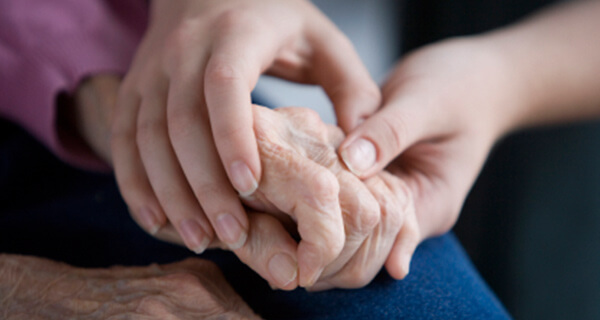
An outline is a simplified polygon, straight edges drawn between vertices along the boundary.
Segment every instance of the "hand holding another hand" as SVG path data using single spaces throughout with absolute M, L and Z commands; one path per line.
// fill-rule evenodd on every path
M 241 259 L 275 287 L 290 290 L 299 285 L 309 287 L 319 283 L 315 288 L 342 287 L 358 287 L 366 285 L 379 270 L 386 259 L 400 229 L 409 239 L 402 244 L 411 254 L 420 239 L 416 231 L 410 195 L 401 182 L 384 172 L 364 183 L 345 169 L 336 153 L 336 148 L 343 139 L 343 134 L 339 128 L 325 125 L 314 111 L 301 108 L 288 108 L 273 110 L 253 105 L 253 121 L 264 170 L 263 179 L 256 193 L 242 200 L 250 207 L 248 241 L 234 251 Z M 109 107 L 105 103 L 113 103 L 119 81 L 116 77 L 99 76 L 90 79 L 82 85 L 76 97 L 77 107 L 74 111 L 80 133 L 98 154 L 106 158 L 111 157 L 101 120 L 97 121 Z M 166 223 L 155 235 L 163 240 L 183 244 L 181 237 L 171 223 Z M 408 271 L 410 255 L 396 262 L 402 264 L 400 278 Z M 229 248 L 215 239 L 208 246 Z M 300 247 L 290 234 L 299 232 Z
M 354 130 L 341 145 L 340 152 L 349 168 L 361 178 L 367 178 L 384 169 L 406 183 L 413 197 L 418 221 L 423 238 L 444 234 L 454 225 L 468 192 L 482 167 L 487 156 L 495 141 L 505 134 L 513 122 L 513 110 L 519 110 L 523 99 L 519 98 L 514 87 L 517 82 L 510 78 L 509 68 L 499 52 L 476 38 L 450 40 L 429 46 L 415 52 L 400 62 L 391 74 L 382 91 L 384 99 L 382 109 Z
M 347 131 L 355 127 L 359 120 L 371 114 L 379 105 L 379 91 L 347 39 L 333 24 L 308 1 L 300 0 L 281 1 L 273 0 L 248 1 L 238 0 L 206 1 L 183 0 L 179 1 L 157 0 L 151 2 L 152 8 L 150 25 L 121 88 L 115 109 L 110 117 L 112 132 L 112 160 L 121 192 L 133 215 L 149 233 L 156 233 L 168 219 L 189 248 L 197 253 L 203 251 L 212 240 L 215 232 L 219 239 L 234 250 L 244 244 L 249 230 L 248 220 L 237 195 L 251 195 L 260 183 L 262 172 L 254 133 L 250 94 L 261 74 L 266 73 L 296 82 L 318 84 L 324 88 L 337 108 L 341 126 Z
M 277 216 L 284 221 L 287 216 L 292 217 L 291 229 L 293 234 L 297 229 L 300 240 L 296 251 L 287 251 L 291 261 L 297 261 L 299 276 L 284 286 L 273 281 L 267 269 L 254 268 L 257 255 L 244 255 L 239 250 L 235 251 L 241 259 L 274 285 L 286 289 L 294 288 L 293 283 L 314 290 L 321 290 L 334 287 L 355 288 L 368 284 L 387 261 L 389 266 L 404 273 L 394 275 L 402 279 L 408 272 L 408 265 L 413 252 L 421 239 L 410 192 L 398 178 L 383 172 L 363 183 L 344 167 L 337 155 L 336 148 L 343 139 L 344 135 L 339 128 L 324 124 L 313 110 L 301 108 L 286 108 L 271 110 L 257 106 L 254 110 L 254 124 L 263 166 L 263 179 L 256 193 L 244 202 L 252 208 Z M 288 243 L 296 246 L 289 233 L 281 231 L 262 232 L 271 236 L 271 243 Z M 253 243 L 251 233 L 248 243 Z

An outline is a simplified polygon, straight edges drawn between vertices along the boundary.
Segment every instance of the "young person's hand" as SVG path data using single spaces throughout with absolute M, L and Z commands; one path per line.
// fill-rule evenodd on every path
M 293 81 L 321 85 L 334 103 L 342 129 L 350 130 L 379 106 L 379 91 L 347 39 L 333 24 L 308 1 L 300 0 L 281 1 L 273 0 L 172 1 L 156 0 L 152 3 L 150 25 L 121 88 L 116 108 L 112 115 L 112 160 L 121 192 L 132 213 L 150 233 L 155 233 L 168 219 L 182 237 L 189 249 L 202 252 L 214 237 L 213 228 L 219 238 L 233 250 L 243 245 L 249 231 L 248 219 L 237 196 L 250 196 L 260 184 L 261 166 L 254 132 L 250 94 L 260 74 L 265 73 Z
M 384 168 L 404 181 L 408 186 L 414 198 L 419 227 L 424 238 L 446 232 L 453 226 L 467 194 L 479 172 L 493 144 L 504 135 L 519 128 L 600 117 L 600 45 L 594 32 L 600 27 L 600 3 L 596 1 L 580 1 L 557 5 L 515 25 L 475 37 L 453 39 L 429 46 L 417 51 L 398 64 L 383 89 L 383 108 L 349 135 L 342 144 L 339 151 L 345 162 L 354 173 L 363 178 L 371 176 Z M 391 274 L 395 274 L 394 268 L 388 265 Z
M 421 239 L 445 233 L 454 225 L 465 198 L 495 141 L 505 132 L 509 125 L 509 113 L 505 113 L 506 108 L 514 108 L 520 103 L 507 72 L 506 66 L 498 53 L 471 39 L 460 39 L 446 41 L 417 51 L 398 64 L 383 87 L 383 108 L 349 135 L 340 148 L 340 153 L 348 167 L 359 177 L 367 178 L 384 169 L 405 183 L 414 202 Z M 405 273 L 406 261 L 394 265 L 392 258 L 387 266 L 392 276 L 399 277 Z

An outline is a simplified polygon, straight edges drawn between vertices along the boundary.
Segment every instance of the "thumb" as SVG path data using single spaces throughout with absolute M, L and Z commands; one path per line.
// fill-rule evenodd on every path
M 350 171 L 362 179 L 370 177 L 384 168 L 393 160 L 417 141 L 422 136 L 419 128 L 422 128 L 423 117 L 418 116 L 418 108 L 410 108 L 410 103 L 397 102 L 386 107 L 366 120 L 348 135 L 338 150 L 343 161 Z

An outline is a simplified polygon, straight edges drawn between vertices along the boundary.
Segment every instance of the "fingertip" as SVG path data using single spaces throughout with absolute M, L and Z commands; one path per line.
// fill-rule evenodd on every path
M 152 210 L 146 207 L 142 207 L 138 212 L 138 217 L 145 230 L 151 235 L 156 235 L 156 234 L 164 224 L 166 221 L 166 217 L 163 215 L 158 213 L 154 210 Z
M 232 184 L 238 192 L 241 197 L 247 197 L 253 194 L 257 190 L 258 186 L 258 180 L 255 174 L 245 162 L 241 161 L 235 161 L 229 166 L 229 171 Z
M 315 247 L 303 241 L 300 242 L 298 249 L 299 280 L 298 278 L 299 286 L 306 288 L 312 287 L 318 280 L 324 270 L 325 266 L 322 255 Z
M 346 145 L 341 147 L 340 154 L 342 160 L 348 169 L 357 176 L 363 178 L 367 172 L 368 172 L 375 166 L 377 159 L 377 150 L 373 142 L 364 138 L 359 138 Z
M 295 259 L 294 259 L 289 255 L 285 253 L 278 253 L 271 258 L 268 263 L 268 269 L 270 274 L 272 278 L 276 283 L 276 287 L 285 290 L 293 290 L 296 286 L 296 282 L 298 275 L 298 265 Z
M 228 213 L 222 213 L 216 217 L 215 224 L 215 228 L 218 235 L 220 239 L 228 245 L 231 250 L 236 250 L 242 247 L 246 243 L 248 236 L 248 229 L 247 227 L 248 223 L 246 223 L 246 227 L 241 223 L 239 219 Z
M 405 279 L 408 275 L 410 271 L 411 255 L 407 255 L 405 254 L 397 259 L 393 259 L 397 261 L 392 261 L 388 260 L 388 261 L 385 265 L 386 269 L 392 278 L 397 280 L 401 280 Z
M 187 248 L 196 253 L 196 254 L 200 254 L 204 252 L 207 248 L 211 240 L 203 229 L 200 224 L 196 219 L 189 218 L 185 219 L 179 223 L 179 231 Z

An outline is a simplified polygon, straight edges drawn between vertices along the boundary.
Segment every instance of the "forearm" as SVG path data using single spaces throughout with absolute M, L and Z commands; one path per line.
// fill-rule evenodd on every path
M 600 42 L 597 37 L 600 26 L 600 1 L 579 1 L 572 3 L 559 5 L 544 11 L 523 22 L 481 37 L 482 43 L 499 53 L 507 72 L 516 103 L 505 107 L 500 118 L 505 118 L 504 132 L 524 127 L 580 120 L 600 117 Z

